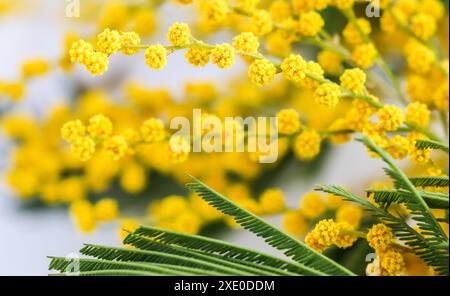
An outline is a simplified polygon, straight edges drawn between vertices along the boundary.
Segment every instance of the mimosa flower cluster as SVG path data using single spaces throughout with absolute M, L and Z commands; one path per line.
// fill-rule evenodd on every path
M 403 164 L 417 176 L 448 176 L 448 155 L 430 148 L 417 148 L 418 140 L 431 140 L 437 145 L 445 145 L 448 140 L 449 82 L 448 55 L 448 10 L 441 0 L 380 0 L 381 18 L 369 18 L 364 14 L 368 1 L 346 0 L 190 0 L 137 2 L 132 4 L 120 0 L 84 4 L 82 22 L 95 23 L 95 33 L 86 35 L 71 32 L 64 35 L 61 56 L 55 61 L 43 58 L 29 59 L 22 63 L 19 78 L 0 79 L 0 121 L 2 129 L 15 144 L 10 166 L 5 174 L 7 182 L 23 200 L 37 199 L 47 205 L 66 204 L 79 230 L 90 233 L 101 224 L 120 219 L 119 235 L 123 238 L 142 223 L 196 235 L 215 226 L 237 227 L 235 221 L 217 211 L 196 195 L 187 193 L 181 188 L 188 179 L 186 172 L 198 178 L 243 208 L 263 217 L 280 216 L 282 229 L 318 252 L 361 257 L 360 249 L 376 253 L 376 259 L 365 267 L 367 275 L 435 275 L 435 271 L 398 240 L 390 227 L 360 207 L 332 194 L 324 195 L 316 191 L 290 194 L 277 187 L 275 176 L 294 173 L 297 179 L 312 175 L 312 168 L 346 173 L 345 168 L 327 168 L 328 160 L 335 157 L 335 146 L 353 143 L 353 139 L 365 136 L 396 160 L 409 159 Z M 224 121 L 227 116 L 255 116 L 276 117 L 278 137 L 277 141 L 279 160 L 272 164 L 262 164 L 257 161 L 264 152 L 260 146 L 256 152 L 208 153 L 190 153 L 192 143 L 179 136 L 173 137 L 168 123 L 175 117 L 190 117 L 194 108 L 202 108 L 202 136 L 211 130 L 211 123 Z M 113 77 L 112 56 L 145 65 L 149 75 L 167 74 L 176 54 L 182 55 L 193 74 L 203 70 L 232 75 L 231 81 L 223 81 L 224 87 L 208 80 L 201 81 L 189 76 L 177 97 L 164 86 L 149 86 L 120 75 Z M 82 92 L 70 98 L 70 104 L 61 104 L 39 119 L 9 111 L 27 97 L 27 84 L 59 68 Z M 158 23 L 158 8 L 184 10 L 178 5 L 195 6 L 193 18 L 181 18 L 164 27 Z M 96 82 L 100 75 L 105 75 L 106 81 L 98 89 L 68 76 L 75 70 L 88 71 Z M 389 213 L 395 217 L 411 218 L 410 210 L 400 203 L 390 205 Z M 125 216 L 127 204 L 139 197 L 147 211 Z M 424 188 L 418 186 L 417 190 L 432 192 L 437 199 L 448 193 L 448 187 L 431 186 Z M 444 209 L 432 209 L 447 234 Z M 396 191 L 392 183 L 383 181 L 370 187 Z M 187 148 L 177 153 L 169 148 L 173 143 Z M 369 201 L 379 209 L 384 209 L 370 194 Z M 161 39 L 149 38 L 157 30 L 165 36 Z M 379 154 L 367 148 L 367 156 L 379 158 Z M 248 141 L 248 131 L 237 125 Z M 292 198 L 299 198 L 298 204 L 292 207 Z M 177 77 L 178 73 L 169 73 L 170 77 Z M 353 187 L 360 184 L 344 184 Z

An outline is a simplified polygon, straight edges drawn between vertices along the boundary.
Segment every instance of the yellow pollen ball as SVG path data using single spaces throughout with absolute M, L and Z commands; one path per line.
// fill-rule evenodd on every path
M 322 29 L 325 24 L 324 20 L 323 19 L 320 14 L 314 11 L 310 11 L 301 14 L 297 23 L 296 24 L 295 28 L 296 32 L 303 36 L 312 37 L 317 35 Z
M 115 200 L 111 198 L 104 198 L 100 200 L 94 205 L 95 215 L 96 219 L 100 221 L 109 221 L 113 220 L 117 218 L 119 214 L 119 208 L 116 200 Z
M 218 66 L 219 68 L 223 68 L 224 69 L 229 68 L 233 65 L 235 60 L 234 57 L 234 48 L 229 45 L 225 43 L 224 44 L 216 45 L 216 46 L 212 51 L 211 53 L 212 57 L 212 62 Z
M 406 121 L 407 123 L 417 127 L 427 127 L 430 121 L 430 111 L 427 106 L 428 105 L 418 102 L 414 102 L 407 106 L 406 113 Z
M 396 131 L 400 126 L 403 123 L 404 119 L 403 111 L 398 107 L 393 105 L 384 105 L 378 112 L 378 117 L 381 127 L 387 131 Z
M 301 133 L 296 139 L 294 145 L 294 152 L 297 157 L 301 160 L 310 160 L 316 157 L 320 153 L 321 139 L 320 135 L 316 131 L 312 130 L 308 130 Z
M 276 71 L 274 64 L 269 61 L 265 59 L 261 59 L 263 60 L 255 60 L 250 66 L 248 71 L 248 75 L 251 81 L 258 86 L 264 86 L 268 84 L 274 79 Z
M 62 137 L 67 141 L 69 142 L 73 142 L 77 140 L 80 137 L 84 136 L 86 129 L 82 122 L 79 120 L 73 120 L 75 121 L 70 121 L 64 124 L 64 125 L 61 130 Z
M 257 36 L 256 36 L 251 32 L 243 32 L 233 38 L 233 47 L 237 50 L 239 50 L 250 53 L 257 53 L 260 45 Z
M 102 151 L 112 159 L 116 161 L 122 159 L 126 153 L 127 149 L 128 149 L 128 145 L 123 136 L 115 136 L 105 140 L 102 144 Z
M 286 135 L 292 135 L 296 133 L 300 130 L 301 126 L 300 117 L 298 112 L 294 109 L 284 109 L 277 113 L 277 125 L 279 133 Z
M 201 48 L 189 48 L 186 52 L 185 56 L 189 63 L 194 66 L 197 67 L 203 67 L 207 65 L 205 64 L 208 64 L 210 60 L 210 51 L 209 49 Z
M 251 20 L 251 25 L 253 33 L 258 36 L 262 36 L 267 34 L 271 32 L 272 30 L 272 26 L 273 26 L 271 17 L 269 13 L 265 10 L 258 10 L 253 13 Z
M 269 189 L 265 191 L 264 191 L 260 198 L 259 202 L 262 209 L 264 213 L 269 214 L 273 214 L 282 212 L 285 208 L 284 195 L 282 191 L 278 189 Z
M 363 94 L 365 91 L 366 74 L 360 69 L 359 68 L 355 68 L 353 69 L 346 69 L 342 75 L 340 77 L 340 85 L 344 88 L 352 92 L 359 94 Z
M 393 250 L 390 250 L 385 253 L 381 254 L 381 260 L 380 264 L 382 269 L 382 273 L 383 271 L 389 276 L 396 276 L 404 274 L 404 273 L 406 266 L 404 259 L 402 255 L 402 254 L 397 251 L 392 249 Z
M 89 120 L 89 124 L 87 127 L 87 131 L 91 137 L 96 138 L 103 138 L 107 137 L 111 135 L 113 131 L 113 127 L 112 123 L 110 119 L 103 115 L 99 114 L 94 116 Z
M 307 235 L 305 239 L 305 243 L 312 248 L 319 252 L 323 252 L 324 251 L 336 242 L 336 240 L 339 234 L 339 229 L 336 223 L 331 219 L 325 219 L 318 222 L 315 226 L 313 230 Z
M 167 35 L 168 40 L 172 45 L 181 47 L 186 45 L 190 42 L 189 41 L 191 34 L 190 30 L 188 25 L 184 23 L 180 23 L 176 22 L 169 29 Z
M 141 40 L 138 34 L 134 32 L 123 32 L 121 36 L 122 47 L 121 51 L 123 54 L 131 56 L 139 52 L 141 50 L 138 48 L 133 48 L 133 46 L 137 46 L 140 44 Z
M 340 87 L 337 84 L 333 83 L 324 83 L 317 87 L 315 91 L 314 92 L 314 96 L 316 103 L 329 108 L 334 107 L 338 104 L 339 100 L 340 91 Z
M 309 192 L 302 197 L 300 204 L 300 208 L 304 216 L 309 219 L 314 219 L 318 217 L 323 214 L 326 210 L 327 209 L 326 204 L 322 197 L 322 196 L 315 192 Z
M 144 122 L 140 128 L 140 131 L 143 141 L 147 143 L 155 143 L 160 142 L 164 140 L 166 136 L 166 131 L 165 131 L 163 122 L 161 120 L 154 118 L 150 118 Z
M 121 36 L 119 32 L 115 30 L 105 29 L 104 31 L 100 33 L 97 37 L 97 42 L 96 49 L 102 53 L 109 56 L 109 55 L 113 54 L 119 50 L 121 50 L 120 49 L 122 45 L 122 41 Z
M 298 83 L 305 78 L 306 63 L 303 58 L 299 55 L 290 54 L 287 58 L 286 57 L 283 61 L 281 65 L 282 72 L 285 78 L 294 82 L 294 83 Z
M 364 43 L 364 39 L 361 35 L 359 30 L 358 29 L 354 24 L 349 22 L 345 28 L 344 29 L 342 33 L 345 39 L 349 44 L 354 45 L 359 45 Z M 357 23 L 362 32 L 366 35 L 368 35 L 371 33 L 371 29 L 370 22 L 364 18 L 357 18 Z
M 161 69 L 165 67 L 167 62 L 167 51 L 163 45 L 157 44 L 158 45 L 153 45 L 147 48 L 145 55 L 146 63 L 150 68 L 155 69 Z
M 435 33 L 436 29 L 436 23 L 433 17 L 430 16 L 426 14 L 421 13 L 416 15 L 412 17 L 411 22 L 411 28 L 415 35 L 424 40 L 428 39 Z
M 367 236 L 367 240 L 370 246 L 377 251 L 386 251 L 387 249 L 391 247 L 392 242 L 394 238 L 393 234 L 390 228 L 385 225 L 385 224 L 380 223 L 372 226 L 372 228 L 368 230 Z
M 354 50 L 352 52 L 352 59 L 356 64 L 358 66 L 363 69 L 367 69 L 371 67 L 374 63 L 376 58 L 377 58 L 377 52 L 375 48 L 372 44 L 363 44 L 356 46 Z
M 91 158 L 95 151 L 95 143 L 91 138 L 87 137 L 79 137 L 72 143 L 71 147 L 71 151 L 79 160 L 83 161 L 87 161 Z

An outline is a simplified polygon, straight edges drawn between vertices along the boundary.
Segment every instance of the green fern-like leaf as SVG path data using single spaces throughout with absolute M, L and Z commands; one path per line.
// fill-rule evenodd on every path
M 215 258 L 208 258 L 204 256 L 196 256 L 194 252 L 190 253 L 180 250 L 177 252 L 168 247 L 163 248 L 163 251 L 154 243 L 147 241 L 143 238 L 139 240 L 139 236 L 133 236 L 131 243 L 140 250 L 131 250 L 120 248 L 116 248 L 90 245 L 86 245 L 80 252 L 85 255 L 91 256 L 102 259 L 108 260 L 148 262 L 178 266 L 184 266 L 216 271 L 226 275 L 240 275 L 245 276 L 262 274 L 255 270 L 249 271 L 244 265 L 243 267 L 236 264 L 232 264 L 223 260 L 219 260 Z M 129 242 L 132 239 L 128 238 Z
M 317 185 L 316 190 L 336 195 L 341 197 L 345 200 L 353 202 L 363 207 L 366 211 L 370 212 L 373 216 L 390 227 L 393 231 L 398 239 L 402 241 L 408 246 L 429 265 L 434 267 L 435 271 L 443 275 L 449 275 L 449 257 L 448 240 L 444 241 L 431 236 L 432 232 L 429 230 L 424 230 L 420 233 L 412 227 L 401 217 L 397 217 L 391 214 L 383 208 L 379 208 L 372 204 L 369 200 L 361 198 L 348 192 L 341 187 L 334 185 Z
M 299 263 L 329 275 L 353 275 L 353 273 L 322 254 L 315 251 L 304 244 L 269 224 L 252 213 L 234 203 L 230 200 L 216 192 L 200 181 L 192 177 L 195 182 L 186 185 L 191 191 L 195 192 L 209 204 L 223 213 L 232 216 L 239 225 L 265 240 L 268 244 L 277 249 L 283 251 L 289 257 Z
M 94 259 L 64 258 L 56 257 L 52 257 L 51 260 L 49 269 L 64 272 L 69 268 L 75 264 L 77 264 L 81 272 L 82 271 L 111 270 L 117 270 L 124 269 L 122 270 L 145 271 L 168 275 L 186 275 L 186 272 L 181 271 L 172 269 L 158 265 L 141 262 L 121 262 L 117 261 Z
M 449 185 L 449 177 L 447 176 L 418 176 L 420 177 L 415 177 L 409 178 L 409 179 L 414 186 L 419 187 L 448 187 Z
M 226 258 L 267 266 L 280 270 L 284 270 L 293 273 L 304 275 L 324 275 L 324 274 L 315 270 L 298 263 L 281 259 L 274 256 L 264 254 L 253 250 L 210 238 L 200 236 L 196 236 L 178 232 L 160 229 L 155 227 L 141 226 L 132 234 L 135 235 L 144 236 L 162 244 L 169 244 L 173 246 L 178 246 L 204 253 L 220 255 Z
M 393 203 L 404 203 L 413 202 L 413 197 L 410 192 L 405 190 L 389 189 L 384 189 L 382 190 L 368 190 L 367 193 L 368 196 L 373 195 L 375 201 L 383 207 L 388 208 Z M 449 209 L 449 198 L 447 194 L 437 192 L 433 192 L 422 190 L 418 190 L 419 193 L 425 201 L 430 208 L 437 209 Z
M 178 254 L 181 256 L 189 256 L 195 258 L 199 260 L 203 260 L 212 262 L 220 266 L 228 266 L 237 270 L 242 273 L 243 272 L 248 274 L 246 275 L 276 275 L 277 271 L 271 271 L 267 270 L 271 266 L 259 265 L 254 265 L 250 263 L 238 260 L 231 259 L 227 259 L 213 254 L 206 254 L 197 250 L 193 252 L 189 250 L 175 246 L 169 245 L 161 245 L 148 238 L 131 234 L 126 241 L 132 245 L 142 249 L 154 249 L 155 247 L 159 248 L 165 252 L 170 252 Z
M 389 167 L 385 169 L 386 173 L 393 179 L 395 189 L 410 193 L 411 198 L 406 199 L 404 205 L 410 210 L 411 217 L 422 232 L 428 234 L 439 244 L 446 243 L 448 247 L 448 239 L 440 224 L 431 212 L 429 207 L 420 193 L 411 181 L 395 163 L 391 156 L 382 149 L 376 145 L 367 137 L 364 137 L 358 140 L 363 142 L 368 148 L 378 154 Z
M 434 149 L 444 151 L 444 152 L 449 153 L 449 146 L 437 141 L 430 140 L 426 139 L 417 139 L 415 143 L 416 148 L 421 149 Z

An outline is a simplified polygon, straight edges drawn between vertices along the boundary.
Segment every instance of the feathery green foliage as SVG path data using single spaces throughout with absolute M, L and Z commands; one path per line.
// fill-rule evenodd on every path
M 375 217 L 392 228 L 397 238 L 404 242 L 407 245 L 429 265 L 434 267 L 435 271 L 445 275 L 449 275 L 449 249 L 448 240 L 438 221 L 431 212 L 429 208 L 439 208 L 448 209 L 448 194 L 437 193 L 416 189 L 417 184 L 423 185 L 436 184 L 442 185 L 446 182 L 445 178 L 408 178 L 395 164 L 393 160 L 384 150 L 377 146 L 369 139 L 365 137 L 360 140 L 371 150 L 378 154 L 389 166 L 385 171 L 394 181 L 394 189 L 390 190 L 369 190 L 367 194 L 374 194 L 374 199 L 382 207 L 377 207 L 368 200 L 359 197 L 348 192 L 339 186 L 327 185 L 320 185 L 315 189 L 339 196 L 347 200 L 358 204 L 368 211 Z M 389 212 L 391 203 L 401 203 L 405 205 L 410 212 L 410 220 L 417 226 L 419 230 L 414 229 L 406 220 L 407 217 L 403 217 L 398 213 L 395 215 Z
M 449 149 L 448 145 L 446 145 L 440 142 L 426 139 L 417 139 L 415 143 L 416 148 L 421 149 L 432 149 L 441 150 L 447 153 L 449 153 Z
M 410 192 L 403 189 L 390 189 L 376 190 L 370 189 L 366 191 L 368 196 L 373 195 L 375 202 L 379 204 L 385 208 L 389 208 L 392 203 L 405 203 L 410 202 L 413 197 Z M 448 195 L 443 193 L 427 191 L 423 190 L 418 190 L 419 193 L 425 201 L 430 208 L 437 209 L 449 209 L 449 200 Z
M 414 186 L 419 187 L 448 187 L 449 185 L 449 177 L 447 176 L 420 176 L 418 177 L 410 177 L 409 179 Z
M 240 207 L 194 178 L 194 183 L 187 184 L 188 188 L 196 192 L 208 203 L 224 213 L 233 216 L 242 227 L 265 239 L 268 244 L 282 251 L 294 260 L 284 259 L 214 239 L 164 230 L 158 228 L 141 226 L 125 238 L 124 243 L 137 249 L 101 246 L 86 244 L 79 252 L 94 259 L 71 259 L 55 257 L 51 257 L 49 269 L 58 271 L 63 274 L 72 274 L 75 268 L 75 274 L 84 275 L 135 275 L 139 276 L 152 275 L 234 275 L 255 276 L 259 275 L 272 276 L 288 275 L 292 276 L 305 275 L 354 275 L 349 270 L 279 230 L 253 214 Z
M 201 182 L 194 178 L 195 183 L 188 183 L 186 187 L 195 192 L 213 207 L 226 214 L 234 217 L 236 222 L 242 227 L 250 231 L 256 235 L 263 238 L 268 244 L 275 248 L 284 252 L 286 256 L 291 257 L 297 262 L 313 268 L 318 271 L 330 275 L 350 275 L 353 273 L 322 254 L 310 248 L 303 243 L 295 239 L 266 222 L 262 219 L 245 209 L 237 205 L 230 200 L 216 192 Z

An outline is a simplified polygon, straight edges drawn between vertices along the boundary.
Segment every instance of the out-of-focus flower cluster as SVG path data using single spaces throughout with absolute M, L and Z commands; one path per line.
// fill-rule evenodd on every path
M 415 144 L 418 139 L 441 140 L 441 134 L 436 132 L 439 120 L 448 133 L 449 90 L 448 49 L 448 13 L 443 3 L 437 0 L 380 0 L 381 18 L 367 18 L 364 13 L 367 1 L 341 0 L 282 0 L 270 1 L 248 0 L 177 0 L 177 5 L 194 5 L 199 15 L 193 23 L 176 22 L 166 28 L 166 40 L 148 44 L 144 42 L 157 28 L 157 9 L 167 1 L 152 1 L 148 4 L 127 5 L 121 1 L 113 1 L 103 6 L 97 20 L 98 34 L 81 38 L 73 33 L 66 35 L 62 57 L 55 63 L 41 59 L 23 62 L 21 79 L 17 81 L 0 80 L 0 96 L 15 102 L 24 97 L 28 80 L 44 75 L 58 66 L 69 73 L 79 63 L 93 76 L 102 75 L 108 70 L 110 57 L 119 53 L 123 59 L 139 54 L 151 72 L 164 69 L 174 52 L 183 51 L 188 64 L 201 68 L 211 63 L 224 70 L 242 62 L 247 76 L 230 81 L 228 91 L 220 91 L 213 83 L 193 81 L 186 84 L 182 98 L 173 98 L 168 89 L 148 87 L 130 80 L 122 86 L 122 100 L 118 103 L 107 90 L 89 90 L 74 99 L 72 104 L 57 106 L 44 121 L 12 114 L 1 114 L 2 125 L 7 135 L 17 142 L 6 180 L 22 199 L 38 198 L 46 204 L 68 204 L 80 230 L 92 232 L 100 222 L 122 219 L 121 229 L 133 230 L 139 223 L 151 223 L 160 227 L 196 234 L 211 224 L 222 221 L 232 228 L 236 223 L 216 211 L 195 194 L 186 195 L 171 194 L 156 201 L 147 200 L 147 213 L 133 214 L 124 213 L 110 191 L 118 184 L 127 199 L 144 192 L 157 190 L 160 184 L 151 182 L 153 177 L 174 180 L 179 186 L 187 182 L 186 172 L 200 179 L 238 204 L 258 215 L 283 215 L 283 228 L 321 253 L 335 247 L 346 249 L 352 247 L 359 238 L 365 238 L 377 255 L 377 261 L 368 266 L 368 273 L 381 275 L 426 274 L 433 273 L 419 258 L 405 253 L 396 245 L 390 229 L 383 224 L 376 224 L 366 231 L 362 231 L 373 218 L 363 214 L 361 209 L 332 195 L 326 198 L 314 192 L 302 196 L 299 207 L 289 208 L 280 189 L 257 186 L 265 173 L 281 170 L 286 162 L 299 161 L 303 166 L 319 157 L 325 146 L 349 143 L 355 134 L 363 134 L 398 160 L 409 158 L 414 168 L 428 175 L 445 175 L 445 167 L 432 158 L 431 149 L 418 149 Z M 277 118 L 279 160 L 271 165 L 258 163 L 260 151 L 245 153 L 205 153 L 175 152 L 169 148 L 171 139 L 170 120 L 178 115 L 191 119 L 194 107 L 202 109 L 202 125 L 231 116 L 273 116 Z M 226 30 L 232 37 L 217 44 L 208 43 L 210 35 Z M 333 18 L 326 19 L 324 10 L 331 11 Z M 187 148 L 193 144 L 178 138 Z M 374 152 L 368 151 L 370 157 L 379 157 Z M 93 17 L 86 12 L 86 22 Z

